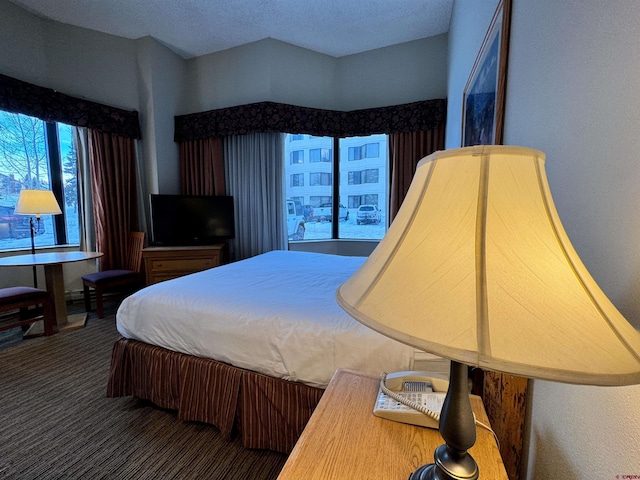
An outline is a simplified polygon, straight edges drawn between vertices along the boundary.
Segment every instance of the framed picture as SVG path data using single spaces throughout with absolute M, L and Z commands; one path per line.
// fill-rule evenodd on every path
M 471 72 L 463 93 L 462 132 L 462 146 L 498 144 L 502 143 L 505 96 L 510 22 L 511 0 L 500 0 Z

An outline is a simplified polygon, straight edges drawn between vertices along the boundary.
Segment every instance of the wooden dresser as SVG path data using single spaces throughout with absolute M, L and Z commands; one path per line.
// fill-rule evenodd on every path
M 143 249 L 143 266 L 147 285 L 156 283 L 192 273 L 219 266 L 225 263 L 226 249 L 224 244 L 208 246 L 180 247 L 150 247 Z
M 406 480 L 417 467 L 433 461 L 433 450 L 444 441 L 437 430 L 403 424 L 376 417 L 371 413 L 378 390 L 379 378 L 348 370 L 338 370 L 330 383 L 281 472 L 277 480 L 312 480 L 391 479 Z M 478 428 L 476 444 L 469 450 L 479 466 L 480 479 L 493 480 L 508 480 L 495 440 L 489 431 Z M 480 398 L 471 395 L 472 407 L 477 418 L 487 424 L 488 420 Z

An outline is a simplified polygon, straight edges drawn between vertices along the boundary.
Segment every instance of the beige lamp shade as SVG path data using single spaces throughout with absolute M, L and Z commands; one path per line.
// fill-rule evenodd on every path
M 412 184 L 399 212 L 382 241 L 359 270 L 337 290 L 337 301 L 350 315 L 378 332 L 407 344 L 461 363 L 516 375 L 578 384 L 617 385 L 640 383 L 640 333 L 626 321 L 597 285 L 579 258 L 565 232 L 553 203 L 544 168 L 545 154 L 528 148 L 505 146 L 478 146 L 438 152 L 423 159 L 418 165 Z
M 48 190 L 42 190 L 22 189 L 20 193 L 15 209 L 14 213 L 22 215 L 27 215 L 38 216 L 48 214 L 60 214 L 62 213 L 57 201 L 52 191 Z

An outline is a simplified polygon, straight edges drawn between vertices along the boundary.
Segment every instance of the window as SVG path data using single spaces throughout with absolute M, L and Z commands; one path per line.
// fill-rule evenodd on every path
M 285 158 L 290 157 L 295 152 L 304 157 L 306 149 L 309 160 L 308 164 L 289 162 L 285 167 L 285 175 L 308 175 L 308 184 L 294 185 L 292 180 L 287 187 L 286 198 L 297 198 L 305 209 L 305 240 L 343 238 L 380 239 L 386 231 L 386 216 L 388 193 L 387 136 L 379 134 L 366 137 L 352 137 L 339 139 L 306 135 L 291 146 L 290 134 L 286 143 Z M 362 204 L 374 204 L 382 211 L 381 223 L 357 223 L 357 209 Z M 328 219 L 338 218 L 337 227 Z M 354 160 L 361 160 L 359 164 L 349 163 Z M 339 182 L 337 186 L 333 182 Z
M 363 195 L 352 195 L 348 197 L 348 202 L 349 208 L 357 209 L 361 205 L 374 205 L 379 206 L 378 199 L 378 194 L 365 194 Z
M 351 161 L 369 158 L 374 158 L 379 157 L 379 143 L 369 143 L 356 147 L 349 147 L 348 154 L 348 159 Z
M 25 115 L 0 111 L 0 250 L 30 249 L 31 245 L 28 217 L 13 214 L 21 188 L 48 189 L 62 193 L 62 214 L 54 216 L 48 215 L 42 217 L 38 234 L 35 241 L 37 247 L 67 244 L 79 244 L 79 233 L 77 187 L 77 169 L 76 152 L 73 142 L 73 127 L 60 123 L 50 123 Z
M 315 207 L 319 207 L 322 205 L 331 204 L 332 202 L 332 197 L 330 196 L 310 196 L 310 202 L 311 206 Z
M 290 186 L 293 187 L 299 187 L 304 186 L 304 175 L 303 173 L 299 173 L 297 174 L 291 174 L 290 177 Z
M 289 139 L 288 140 L 289 142 L 303 140 L 304 136 L 305 135 L 299 134 L 291 134 L 293 135 L 289 135 Z
M 331 173 L 318 172 L 310 173 L 310 178 L 309 182 L 310 186 L 331 186 L 332 182 Z
M 330 149 L 319 148 L 309 149 L 309 159 L 310 163 L 325 162 L 332 162 L 332 154 Z
M 379 175 L 379 169 L 368 169 L 360 171 L 352 171 L 348 172 L 348 185 L 357 185 L 365 183 L 378 183 Z
M 290 164 L 300 164 L 304 163 L 304 151 L 302 150 L 296 150 L 291 152 L 290 157 Z

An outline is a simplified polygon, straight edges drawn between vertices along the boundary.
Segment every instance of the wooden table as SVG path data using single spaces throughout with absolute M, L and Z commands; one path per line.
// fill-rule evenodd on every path
M 434 449 L 445 442 L 437 430 L 403 424 L 376 417 L 371 413 L 378 392 L 379 378 L 348 370 L 338 370 L 335 374 L 279 476 L 278 480 L 308 479 L 327 480 L 375 479 L 396 480 L 406 480 L 413 471 L 420 466 L 432 462 Z M 493 436 L 488 430 L 477 428 L 477 442 L 470 451 L 479 466 L 480 479 L 493 480 L 509 480 Z M 480 398 L 472 395 L 472 406 L 477 419 L 489 424 Z
M 29 254 L 0 258 L 0 266 L 33 266 L 44 265 L 46 290 L 52 294 L 57 324 L 54 329 L 59 332 L 83 328 L 85 324 L 87 315 L 86 313 L 71 315 L 67 313 L 65 289 L 63 271 L 63 264 L 67 263 L 92 259 L 102 256 L 102 252 L 89 252 L 76 251 L 72 252 L 58 252 Z M 43 322 L 39 321 L 33 324 L 31 328 L 24 334 L 25 338 L 42 335 L 44 330 Z

